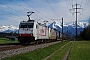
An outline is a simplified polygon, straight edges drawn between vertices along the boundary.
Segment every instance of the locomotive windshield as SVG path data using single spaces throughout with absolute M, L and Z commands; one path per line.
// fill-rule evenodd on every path
M 20 26 L 20 28 L 33 28 L 34 23 L 21 23 Z

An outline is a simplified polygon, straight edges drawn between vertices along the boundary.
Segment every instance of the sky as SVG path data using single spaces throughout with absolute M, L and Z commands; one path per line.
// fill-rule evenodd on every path
M 30 16 L 32 20 L 34 20 L 40 23 L 45 23 L 42 21 L 46 21 L 44 20 L 48 21 L 48 24 L 53 23 L 51 22 L 56 21 L 61 22 L 62 16 L 64 19 L 64 23 L 68 23 L 75 22 L 75 9 L 73 8 L 76 8 L 75 4 L 77 3 L 79 5 L 76 7 L 80 8 L 81 8 L 83 9 L 78 9 L 78 12 L 81 12 L 79 13 L 78 14 L 78 21 L 87 21 L 90 17 L 90 0 L 0 0 L 0 25 L 13 25 L 18 27 L 21 20 L 22 21 L 26 21 L 28 20 L 27 13 L 28 12 L 33 12 L 31 11 L 35 12 Z

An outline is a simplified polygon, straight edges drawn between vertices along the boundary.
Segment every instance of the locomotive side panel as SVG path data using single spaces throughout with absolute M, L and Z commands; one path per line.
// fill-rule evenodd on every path
M 48 31 L 47 27 L 46 27 L 42 25 L 39 25 L 38 23 L 37 30 L 37 39 L 49 39 L 48 35 Z
M 54 29 L 50 29 L 50 39 L 56 39 L 56 31 Z
M 56 30 L 56 36 L 57 40 L 62 40 L 61 37 L 62 39 L 60 31 Z
M 34 38 L 35 36 L 35 40 L 37 40 L 37 22 L 34 22 L 33 33 Z

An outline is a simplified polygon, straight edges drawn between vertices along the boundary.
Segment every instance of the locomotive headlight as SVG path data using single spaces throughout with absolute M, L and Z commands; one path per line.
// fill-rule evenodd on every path
M 33 34 L 30 35 L 33 36 Z
M 32 37 L 32 34 L 31 35 Z
M 21 34 L 20 35 L 21 37 Z

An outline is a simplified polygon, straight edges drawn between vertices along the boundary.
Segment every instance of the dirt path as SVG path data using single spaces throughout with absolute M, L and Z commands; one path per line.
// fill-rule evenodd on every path
M 70 54 L 71 48 L 72 50 L 73 43 L 73 41 L 69 49 L 62 60 L 68 60 L 68 58 Z
M 71 42 L 68 42 L 68 43 L 64 45 L 59 49 L 54 52 L 50 55 L 44 58 L 43 60 L 47 60 L 48 59 L 53 55 L 60 50 L 69 43 Z

